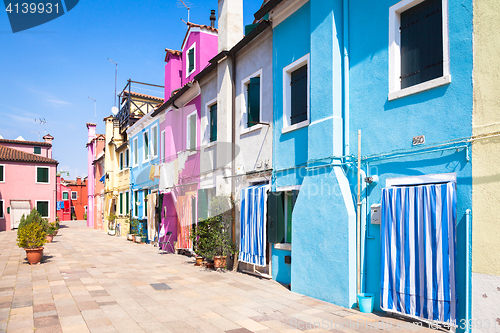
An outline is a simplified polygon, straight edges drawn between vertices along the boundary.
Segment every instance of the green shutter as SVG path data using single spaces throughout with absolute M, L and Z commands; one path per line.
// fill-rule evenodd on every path
M 41 167 L 37 168 L 37 182 L 42 183 L 48 183 L 49 181 L 49 169 L 44 167 Z
M 46 201 L 41 201 L 37 202 L 37 208 L 36 206 L 37 211 L 41 214 L 42 217 L 48 217 L 49 215 L 49 211 L 48 202 Z
M 144 202 L 144 208 L 145 210 L 143 215 L 147 217 L 148 215 L 148 202 L 147 200 L 148 190 L 144 190 L 143 194 L 144 198 L 143 200 Z
M 286 234 L 286 243 L 291 243 L 292 216 L 293 206 L 292 199 L 292 195 L 290 194 L 286 196 L 287 200 L 287 218 L 286 225 L 287 223 Z
M 119 208 L 120 215 L 123 215 L 123 193 L 120 193 L 119 196 L 119 200 L 120 210 Z
M 120 170 L 123 170 L 123 153 L 121 153 L 120 152 L 119 157 Z
M 291 125 L 307 120 L 307 65 L 306 65 L 291 73 Z
M 68 192 L 63 192 L 63 200 L 68 200 L 69 199 L 68 195 L 69 196 Z
M 192 150 L 196 149 L 196 116 L 195 114 L 189 117 L 190 135 L 190 142 L 189 149 L 193 149 Z
M 217 139 L 217 104 L 215 104 L 210 107 L 210 142 L 216 141 Z
M 199 189 L 198 192 L 198 221 L 207 219 L 208 217 L 208 190 L 204 189 Z
M 136 190 L 134 193 L 134 210 L 135 216 L 139 217 L 138 216 L 138 204 L 137 206 L 138 198 L 138 193 Z
M 267 227 L 268 243 L 283 243 L 285 240 L 285 232 L 284 228 L 285 224 L 284 213 L 284 192 L 272 192 L 268 194 L 267 207 Z
M 128 148 L 125 152 L 125 167 L 129 167 L 129 150 Z
M 400 33 L 401 43 L 401 88 L 408 87 L 443 76 L 443 50 L 442 27 L 442 0 L 427 0 L 401 13 L 400 17 L 401 21 Z
M 126 210 L 125 214 L 127 214 L 128 215 L 130 210 L 129 203 L 129 192 L 127 192 L 129 191 L 125 192 L 125 204 Z
M 247 127 L 250 127 L 260 122 L 260 77 L 250 78 L 250 83 L 248 84 L 247 93 L 248 102 L 247 109 Z
M 3 182 L 4 180 L 4 166 L 2 165 L 0 165 L 0 182 Z
M 41 147 L 34 147 L 34 154 L 41 154 Z
M 149 141 L 148 134 L 149 133 L 145 132 L 143 137 L 144 141 L 144 153 L 145 159 L 148 159 L 149 157 Z
M 191 48 L 188 52 L 188 72 L 191 72 L 194 68 L 194 48 Z

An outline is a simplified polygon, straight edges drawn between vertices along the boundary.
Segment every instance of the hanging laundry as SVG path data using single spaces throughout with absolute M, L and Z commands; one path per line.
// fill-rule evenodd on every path
M 181 196 L 177 198 L 176 207 L 178 219 L 177 236 L 178 243 L 177 248 L 182 249 L 191 249 L 192 247 L 190 237 L 192 225 L 192 196 Z

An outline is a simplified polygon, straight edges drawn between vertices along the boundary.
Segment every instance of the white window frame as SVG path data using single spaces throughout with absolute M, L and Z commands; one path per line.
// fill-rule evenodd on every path
M 185 54 L 186 64 L 185 63 L 185 68 L 186 78 L 187 78 L 196 71 L 196 42 L 194 42 L 187 50 Z M 192 49 L 194 49 L 194 65 L 193 70 L 189 72 L 188 70 L 189 68 L 189 51 Z
M 76 200 L 78 199 L 78 192 L 76 191 L 71 191 L 71 200 Z M 73 199 L 73 194 L 75 194 L 75 198 Z
M 217 140 L 212 142 L 210 140 L 210 120 L 211 122 L 210 113 L 210 109 L 213 105 L 217 104 L 217 98 L 214 98 L 206 103 L 205 106 L 205 111 L 207 122 L 207 130 L 205 138 L 206 143 L 208 147 L 215 145 L 217 142 Z
M 5 201 L 2 199 L 0 199 L 1 204 L 2 203 L 0 211 L 0 219 L 5 219 L 5 212 L 4 214 L 5 206 Z
M 70 200 L 70 195 L 68 191 L 64 191 L 62 192 L 63 196 L 62 194 L 62 200 Z M 64 194 L 65 192 L 68 196 L 68 198 L 66 199 L 64 199 Z
M 250 78 L 260 77 L 260 96 L 259 117 L 259 121 L 262 122 L 263 114 L 263 103 L 262 99 L 263 95 L 263 84 L 262 86 L 263 78 L 263 70 L 261 69 L 245 78 L 241 82 L 241 91 L 242 95 L 241 112 L 241 130 L 240 135 L 243 135 L 252 131 L 258 130 L 264 126 L 261 124 L 257 124 L 251 127 L 247 127 L 248 119 L 247 107 L 248 95 L 247 88 L 250 82 Z
M 123 200 L 125 200 L 125 196 L 123 191 L 121 192 L 119 192 L 117 198 L 118 204 L 117 215 L 122 216 L 123 216 L 123 213 L 120 213 L 124 211 L 123 202 L 120 202 L 120 195 L 121 195 Z
M 147 129 L 142 132 L 143 146 L 143 159 L 142 164 L 149 162 L 151 155 L 150 136 L 149 129 Z M 148 141 L 148 156 L 147 159 L 145 155 L 146 151 L 146 144 L 145 146 L 146 141 Z M 145 140 L 145 136 L 147 133 L 147 138 L 148 140 Z
M 48 216 L 43 216 L 41 217 L 46 218 L 50 219 L 51 218 L 50 213 L 51 211 L 50 200 L 35 200 L 35 207 L 34 207 L 36 210 L 38 202 L 48 202 Z
M 158 156 L 158 146 L 159 142 L 158 133 L 158 124 L 156 124 L 151 127 L 151 136 L 150 140 L 151 144 L 150 145 L 151 157 L 153 158 L 157 158 Z M 155 128 L 156 130 L 156 146 L 154 143 L 154 139 L 155 135 L 153 135 L 154 131 Z M 156 153 L 155 151 L 156 148 Z
M 147 196 L 149 194 L 149 190 L 147 189 L 143 190 L 141 190 L 143 198 L 142 204 L 143 210 L 143 214 L 142 219 L 146 219 L 147 217 L 147 212 L 146 205 L 149 205 L 146 202 Z M 147 194 L 146 193 L 147 191 Z
M 124 155 L 124 169 L 126 169 L 130 167 L 130 151 L 128 147 L 126 150 L 125 148 Z M 128 160 L 127 158 L 128 155 Z
M 131 193 L 133 193 L 133 197 L 132 199 L 133 205 L 132 209 L 134 214 L 132 215 L 136 218 L 138 218 L 138 212 L 140 204 L 140 198 L 138 194 L 139 190 L 135 190 Z M 137 195 L 137 202 L 136 199 L 136 193 Z M 138 201 L 139 203 L 139 204 L 137 203 Z M 136 208 L 137 206 L 137 210 Z
M 165 146 L 166 142 L 165 131 L 164 129 L 160 134 L 160 162 L 165 162 Z
M 119 162 L 119 169 L 121 172 L 124 168 L 124 154 L 125 153 L 121 152 L 119 154 L 118 164 Z
M 428 184 L 439 183 L 451 182 L 456 183 L 457 179 L 457 173 L 444 173 L 442 174 L 432 174 L 415 176 L 411 176 L 388 178 L 386 180 L 386 187 L 403 186 L 411 186 Z
M 187 115 L 186 120 L 187 118 L 186 125 L 186 135 L 187 133 L 186 140 L 186 150 L 191 150 L 190 145 L 191 147 L 190 136 L 190 119 L 194 114 L 195 122 L 196 139 L 196 141 L 198 137 L 197 133 L 198 133 L 197 114 L 197 110 L 196 110 L 191 113 Z M 196 151 L 196 144 L 195 142 L 195 148 L 194 148 Z
M 4 180 L 0 181 L 0 183 L 5 183 L 5 179 L 6 171 L 5 173 L 6 168 L 5 164 L 0 164 L 0 165 L 2 168 L 2 174 L 3 172 L 2 177 L 3 175 L 2 179 Z
M 136 135 L 133 140 L 133 166 L 136 167 L 138 166 L 139 153 L 138 150 L 138 138 Z
M 50 167 L 36 166 L 35 179 L 35 183 L 38 184 L 43 184 L 45 185 L 50 184 Z M 44 168 L 48 170 L 48 181 L 47 183 L 43 182 L 38 182 L 38 176 L 37 178 L 39 168 Z
M 449 47 L 448 0 L 442 0 L 442 15 L 443 49 L 443 76 L 402 89 L 401 88 L 401 55 L 400 46 L 401 44 L 399 28 L 401 24 L 400 15 L 403 12 L 423 2 L 425 0 L 403 0 L 389 8 L 389 89 L 388 100 L 392 100 L 420 92 L 451 83 Z
M 128 215 L 131 207 L 130 206 L 130 191 L 128 190 L 126 191 L 124 191 L 124 195 L 125 209 L 127 208 L 127 193 L 128 195 L 128 199 L 129 211 L 125 211 L 125 215 L 129 216 Z
M 287 66 L 283 70 L 283 126 L 282 133 L 286 133 L 300 128 L 308 126 L 310 123 L 310 59 L 310 52 L 304 56 Z M 291 113 L 291 75 L 294 71 L 305 65 L 307 65 L 307 120 L 291 125 L 290 121 Z

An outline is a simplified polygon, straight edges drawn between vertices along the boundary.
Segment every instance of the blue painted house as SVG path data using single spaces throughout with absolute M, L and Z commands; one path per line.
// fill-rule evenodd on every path
M 468 267 L 465 258 L 468 247 L 471 200 L 471 169 L 468 138 L 472 135 L 472 1 L 441 0 L 365 1 L 284 0 L 268 2 L 261 14 L 269 13 L 273 28 L 273 193 L 268 205 L 268 219 L 279 221 L 279 230 L 271 230 L 269 242 L 273 244 L 273 277 L 282 283 L 290 283 L 293 291 L 347 307 L 355 306 L 357 292 L 374 293 L 375 308 L 416 318 L 444 322 L 468 318 Z

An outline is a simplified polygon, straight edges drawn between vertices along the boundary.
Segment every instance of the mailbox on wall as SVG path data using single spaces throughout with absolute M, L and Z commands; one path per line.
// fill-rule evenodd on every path
M 381 204 L 372 204 L 371 207 L 371 224 L 379 224 L 382 222 L 380 221 L 381 215 Z

